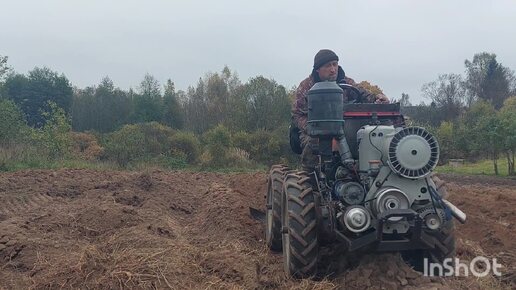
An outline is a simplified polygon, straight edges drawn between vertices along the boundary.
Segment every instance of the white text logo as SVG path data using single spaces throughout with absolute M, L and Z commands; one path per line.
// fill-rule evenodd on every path
M 449 258 L 444 259 L 443 263 L 432 263 L 428 261 L 428 258 L 424 258 L 424 276 L 467 276 L 472 275 L 476 277 L 484 277 L 490 274 L 491 270 L 494 275 L 498 276 L 502 275 L 500 271 L 502 265 L 498 263 L 496 257 L 491 260 L 482 256 L 477 256 L 468 263 L 461 262 L 458 258 L 453 259 Z

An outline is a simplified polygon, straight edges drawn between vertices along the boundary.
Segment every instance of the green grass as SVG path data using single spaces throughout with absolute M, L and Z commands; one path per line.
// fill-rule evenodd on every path
M 28 169 L 59 169 L 63 168 L 76 169 L 83 169 L 106 170 L 118 170 L 121 168 L 115 164 L 107 162 L 94 161 L 76 160 L 65 159 L 61 160 L 53 160 L 51 161 L 34 159 L 36 160 L 13 161 L 2 163 L 0 167 L 0 172 L 3 171 L 11 172 L 16 171 Z
M 178 162 L 167 160 L 141 160 L 129 163 L 127 166 L 123 167 L 114 162 L 100 161 L 89 161 L 78 159 L 65 158 L 54 160 L 50 159 L 42 155 L 33 154 L 20 158 L 0 158 L 0 172 L 10 172 L 29 169 L 60 169 L 64 168 L 71 169 L 113 170 L 136 171 L 144 171 L 156 169 L 163 170 L 178 170 L 196 172 L 204 171 L 205 172 L 238 173 L 264 172 L 268 170 L 267 166 L 258 164 L 254 164 L 246 166 L 232 166 L 221 168 L 187 164 L 182 162 Z
M 252 165 L 254 166 L 244 167 L 232 167 L 220 168 L 208 167 L 192 166 L 187 170 L 194 171 L 216 172 L 218 173 L 248 173 L 261 172 L 265 172 L 269 169 L 264 165 Z
M 196 172 L 238 173 L 266 172 L 269 169 L 263 165 L 259 165 L 247 167 L 231 167 L 223 168 L 205 167 L 197 165 L 190 165 L 178 167 L 170 167 L 159 163 L 145 162 L 139 162 L 134 164 L 130 164 L 126 167 L 121 167 L 114 163 L 98 161 L 70 160 L 38 161 L 22 162 L 12 162 L 0 164 L 0 172 L 10 172 L 29 169 L 78 169 L 107 170 L 139 171 L 143 171 L 155 169 L 164 170 L 176 170 Z
M 50 169 L 68 168 L 79 169 L 84 169 L 105 170 L 118 170 L 121 168 L 116 164 L 111 162 L 101 161 L 91 161 L 81 160 L 65 159 L 63 160 L 55 161 L 51 163 Z
M 452 173 L 468 175 L 495 175 L 494 168 L 492 160 L 484 160 L 477 162 L 473 163 L 467 162 L 463 165 L 459 167 L 454 167 L 447 165 L 439 166 L 436 168 L 436 172 L 441 173 Z M 500 158 L 498 161 L 499 176 L 508 176 L 507 159 L 505 158 Z
M 197 172 L 202 171 L 206 172 L 237 173 L 266 172 L 269 167 L 255 162 L 249 162 L 242 164 L 234 163 L 225 167 L 205 166 L 188 164 L 185 159 L 179 158 L 162 156 L 153 158 L 145 158 L 133 161 L 123 167 L 114 162 L 100 161 L 87 161 L 70 156 L 53 159 L 42 152 L 31 146 L 23 146 L 20 145 L 9 148 L 4 148 L 0 147 L 0 171 L 15 171 L 27 169 L 58 169 L 62 168 L 77 169 L 112 170 L 142 171 L 156 169 L 165 170 L 179 170 Z M 447 165 L 437 167 L 436 171 L 439 173 L 452 173 L 468 175 L 494 175 L 494 168 L 491 160 L 484 160 L 479 162 L 473 163 L 466 162 L 463 166 L 458 167 L 454 167 Z M 498 161 L 498 167 L 500 176 L 507 176 L 507 160 L 501 157 Z
M 207 172 L 232 173 L 241 173 L 264 172 L 268 171 L 269 167 L 258 163 L 249 161 L 245 162 L 236 162 L 233 160 L 229 160 L 230 163 L 223 167 L 212 166 L 210 165 L 188 164 L 185 158 L 177 157 L 163 156 L 143 158 L 129 162 L 126 166 L 122 166 L 115 162 L 101 161 L 95 160 L 89 161 L 68 155 L 52 158 L 42 150 L 38 150 L 35 146 L 28 146 L 21 144 L 8 147 L 0 147 L 0 171 L 9 172 L 30 169 L 62 169 L 60 168 L 75 169 L 110 170 L 139 171 L 146 171 L 155 169 L 164 170 L 178 170 L 196 172 L 202 171 Z

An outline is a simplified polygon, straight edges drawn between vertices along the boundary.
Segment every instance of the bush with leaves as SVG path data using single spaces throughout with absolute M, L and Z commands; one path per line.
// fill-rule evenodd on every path
M 440 149 L 440 162 L 446 163 L 448 159 L 453 158 L 457 158 L 456 154 L 454 151 L 454 127 L 452 122 L 445 121 L 437 128 L 436 137 L 438 141 Z
M 507 159 L 508 167 L 508 175 L 516 175 L 515 166 L 516 144 L 516 96 L 506 99 L 504 105 L 500 110 L 499 115 L 501 134 L 503 137 L 503 149 L 505 153 Z
M 50 110 L 41 112 L 41 114 L 44 118 L 45 124 L 42 128 L 32 128 L 26 125 L 22 112 L 12 101 L 0 100 L 0 170 L 11 170 L 25 168 L 40 167 L 44 167 L 54 160 L 68 157 L 70 150 L 71 141 L 70 136 L 70 121 L 66 116 L 64 111 L 54 103 L 50 102 L 47 105 Z
M 0 100 L 0 145 L 4 146 L 10 143 L 15 143 L 19 142 L 28 134 L 29 130 L 28 126 L 27 126 L 22 112 L 16 105 L 13 101 L 7 100 Z
M 237 148 L 238 148 L 247 152 L 249 152 L 249 151 L 251 147 L 251 140 L 250 136 L 251 134 L 245 131 L 239 131 L 232 134 L 232 139 L 233 145 Z
M 71 120 L 66 116 L 65 111 L 56 104 L 49 101 L 47 105 L 49 109 L 41 112 L 44 122 L 44 127 L 33 129 L 32 132 L 31 137 L 37 147 L 41 149 L 48 154 L 49 158 L 54 159 L 61 158 L 65 158 L 69 155 L 72 143 L 70 135 L 71 129 Z
M 257 130 L 251 133 L 241 131 L 234 134 L 233 139 L 235 147 L 242 149 L 248 152 L 251 160 L 263 164 L 270 165 L 278 163 L 282 163 L 293 164 L 297 163 L 298 158 L 292 152 L 289 144 L 288 135 L 288 124 L 278 126 L 274 131 Z
M 108 159 L 115 161 L 120 165 L 125 167 L 130 162 L 143 157 L 146 152 L 145 144 L 146 142 L 145 135 L 137 125 L 124 125 L 121 129 L 110 134 L 104 139 L 105 157 Z
M 223 125 L 219 124 L 219 125 L 211 129 L 205 133 L 203 137 L 206 148 L 211 158 L 208 158 L 210 165 L 218 167 L 225 167 L 229 165 L 227 155 L 232 142 L 231 141 L 231 135 L 229 130 Z
M 469 145 L 473 152 L 479 155 L 485 154 L 492 159 L 495 173 L 498 176 L 498 166 L 497 162 L 503 146 L 504 140 L 502 131 L 503 127 L 493 105 L 485 101 L 477 101 L 466 113 L 463 120 L 466 126 L 466 132 L 470 140 Z
M 190 132 L 177 131 L 175 134 L 170 137 L 168 141 L 173 155 L 184 154 L 185 158 L 188 163 L 192 163 L 196 162 L 199 157 L 201 149 L 200 142 L 196 136 L 196 135 Z
M 155 122 L 143 123 L 133 125 L 124 125 L 121 129 L 110 134 L 104 139 L 105 158 L 116 161 L 120 166 L 125 166 L 130 162 L 143 159 L 149 159 L 161 155 L 170 155 L 170 140 L 176 131 L 168 127 Z
M 250 147 L 251 158 L 255 160 L 260 163 L 270 165 L 277 162 L 281 155 L 281 140 L 271 132 L 263 130 L 257 130 L 250 135 L 251 139 L 251 149 Z
M 145 141 L 144 145 L 146 153 L 153 155 L 165 154 L 169 151 L 170 147 L 170 137 L 174 135 L 175 131 L 171 128 L 156 122 L 150 122 L 148 123 L 141 123 L 136 125 L 136 127 L 145 137 Z

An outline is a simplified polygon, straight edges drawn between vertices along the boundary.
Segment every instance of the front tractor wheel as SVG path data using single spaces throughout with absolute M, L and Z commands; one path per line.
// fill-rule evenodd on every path
M 266 243 L 269 248 L 274 251 L 281 251 L 282 247 L 281 226 L 282 228 L 281 219 L 281 201 L 283 190 L 283 181 L 285 174 L 288 170 L 288 167 L 283 165 L 273 165 L 268 176 L 267 194 L 266 207 L 267 205 L 266 218 Z
M 282 202 L 282 223 L 283 227 L 282 232 L 283 252 L 284 268 L 287 275 L 296 278 L 307 278 L 315 275 L 319 256 L 319 242 L 317 232 L 316 199 L 317 197 L 310 183 L 310 178 L 306 172 L 302 171 L 295 171 L 297 172 L 287 174 L 284 181 L 284 192 Z

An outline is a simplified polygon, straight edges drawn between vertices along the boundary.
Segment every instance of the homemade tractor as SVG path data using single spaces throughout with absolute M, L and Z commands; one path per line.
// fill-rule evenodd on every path
M 321 247 L 330 247 L 349 253 L 359 251 L 399 251 L 415 260 L 416 267 L 422 267 L 424 258 L 433 263 L 441 263 L 455 255 L 455 239 L 452 216 L 464 223 L 467 216 L 447 200 L 440 180 L 431 174 L 439 159 L 439 145 L 434 136 L 422 127 L 406 127 L 399 104 L 366 104 L 357 99 L 347 105 L 343 103 L 343 90 L 351 90 L 350 95 L 359 96 L 357 89 L 348 85 L 331 82 L 321 82 L 314 85 L 308 93 L 309 106 L 307 132 L 311 139 L 310 148 L 320 161 L 313 171 L 291 170 L 283 165 L 272 165 L 268 179 L 268 190 L 266 198 L 266 239 L 268 247 L 274 251 L 283 251 L 284 267 L 287 275 L 298 278 L 316 276 Z M 300 153 L 297 127 L 291 130 L 291 147 L 296 153 Z

